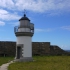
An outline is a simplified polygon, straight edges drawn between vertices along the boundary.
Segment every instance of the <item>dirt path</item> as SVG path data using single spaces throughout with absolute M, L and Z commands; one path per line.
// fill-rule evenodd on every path
M 8 70 L 9 63 L 10 64 L 14 62 L 12 60 L 11 62 L 4 64 L 1 66 L 0 65 L 0 70 Z

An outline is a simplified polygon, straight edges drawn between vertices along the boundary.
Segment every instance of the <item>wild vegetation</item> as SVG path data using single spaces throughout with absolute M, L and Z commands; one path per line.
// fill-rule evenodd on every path
M 13 57 L 0 57 L 0 66 L 5 63 L 9 62 L 9 61 L 13 60 Z
M 70 56 L 35 56 L 33 57 L 34 61 L 32 62 L 16 62 L 9 65 L 8 70 L 70 70 Z

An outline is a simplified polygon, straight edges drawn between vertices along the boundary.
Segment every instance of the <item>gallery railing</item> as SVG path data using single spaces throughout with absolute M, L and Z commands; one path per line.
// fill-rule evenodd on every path
M 34 33 L 34 24 L 30 23 L 29 27 L 25 27 L 28 28 L 29 28 L 31 33 L 35 34 Z M 15 26 L 14 29 L 15 34 L 16 32 L 20 32 L 18 31 L 19 27 L 20 26 Z M 21 27 L 24 28 L 24 27 L 25 26 Z M 28 31 L 23 31 L 26 32 Z

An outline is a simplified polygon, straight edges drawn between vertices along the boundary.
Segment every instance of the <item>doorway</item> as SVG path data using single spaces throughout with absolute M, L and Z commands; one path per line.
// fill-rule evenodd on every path
M 20 58 L 22 54 L 21 50 L 21 46 L 18 46 L 17 49 L 17 59 L 21 59 Z

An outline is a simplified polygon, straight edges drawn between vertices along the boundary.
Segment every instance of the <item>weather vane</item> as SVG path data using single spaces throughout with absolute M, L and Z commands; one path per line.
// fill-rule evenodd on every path
M 22 13 L 24 13 L 25 17 L 26 16 L 26 12 L 27 13 L 25 9 L 24 10 Z
M 26 14 L 27 13 L 25 9 L 24 8 L 24 12 L 22 13 Z

